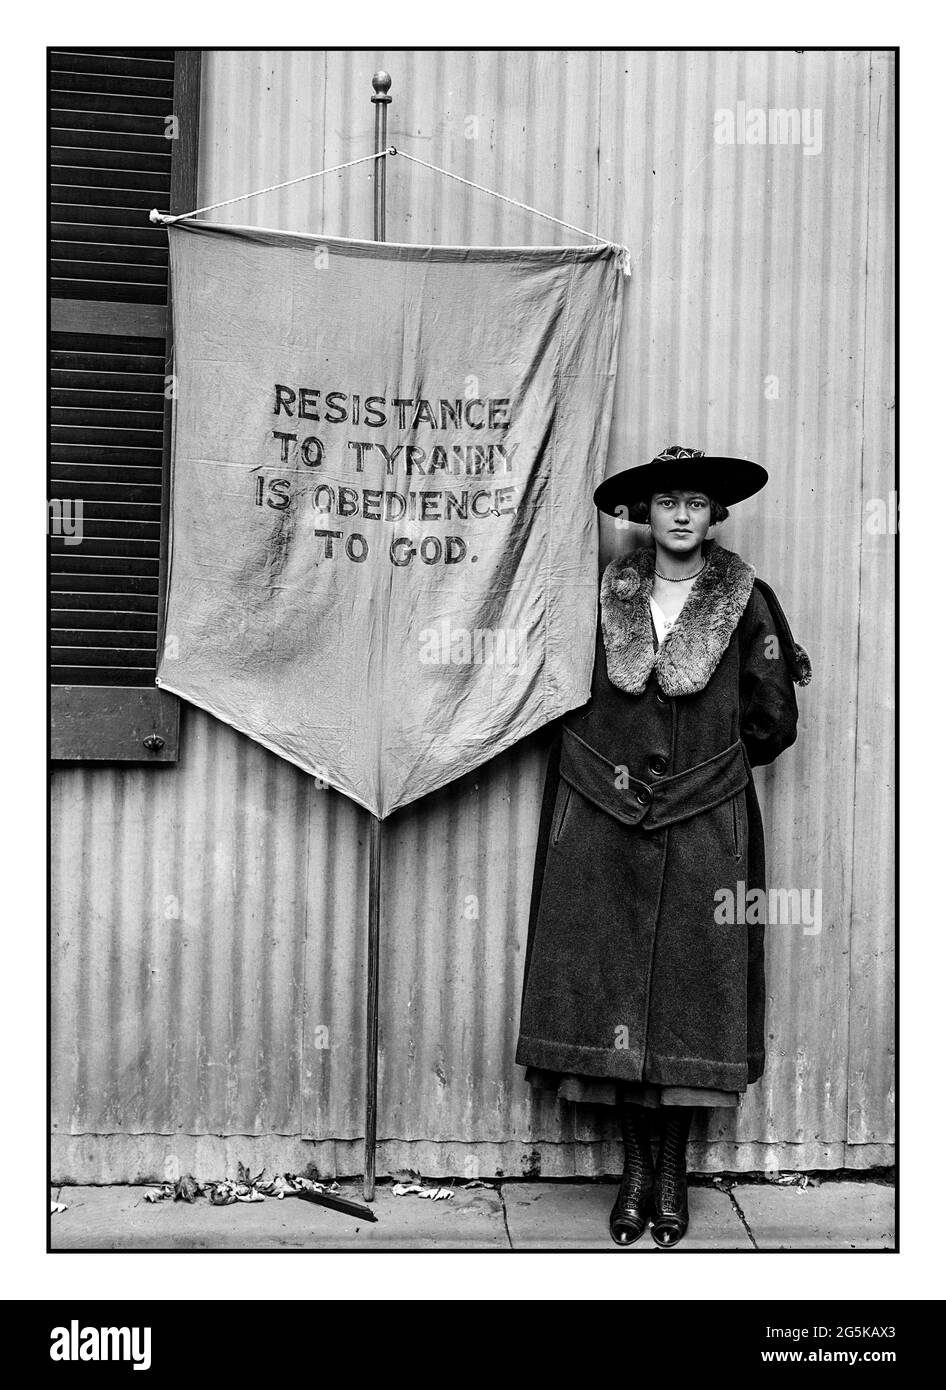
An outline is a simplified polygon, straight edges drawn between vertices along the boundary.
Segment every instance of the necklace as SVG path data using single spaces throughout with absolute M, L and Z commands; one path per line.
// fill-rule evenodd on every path
M 666 582 L 685 582 L 694 579 L 700 575 L 706 567 L 707 561 L 705 560 L 700 570 L 693 575 L 680 578 L 676 578 L 665 576 L 656 570 L 656 565 L 654 571 L 655 575 Z

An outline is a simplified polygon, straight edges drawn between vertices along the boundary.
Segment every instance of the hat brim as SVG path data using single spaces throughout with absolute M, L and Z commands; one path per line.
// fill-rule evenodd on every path
M 627 509 L 635 503 L 649 502 L 654 493 L 666 490 L 689 489 L 705 492 L 710 498 L 726 506 L 745 500 L 760 491 L 768 482 L 768 472 L 760 465 L 747 460 L 713 456 L 688 459 L 659 460 L 619 472 L 606 479 L 595 491 L 593 499 L 597 508 L 611 515 L 626 515 Z

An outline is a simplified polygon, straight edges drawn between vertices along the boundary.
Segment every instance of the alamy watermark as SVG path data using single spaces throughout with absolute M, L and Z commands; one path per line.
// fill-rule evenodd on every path
M 438 625 L 423 629 L 419 635 L 420 648 L 419 659 L 424 665 L 462 665 L 519 666 L 526 658 L 527 630 L 518 628 L 474 629 L 452 626 L 446 618 Z
M 73 1319 L 68 1326 L 55 1326 L 50 1333 L 50 1358 L 54 1361 L 124 1361 L 132 1363 L 133 1370 L 148 1370 L 151 1366 L 151 1327 L 106 1327 L 80 1326 L 78 1319 Z
M 83 539 L 83 502 L 81 498 L 73 499 L 52 498 L 47 500 L 47 535 L 63 537 L 66 546 L 75 546 L 81 544 Z
M 714 113 L 714 141 L 721 145 L 802 145 L 805 156 L 821 154 L 823 149 L 823 111 L 819 108 L 768 108 L 751 107 L 743 100 L 739 100 L 734 108 L 719 108 Z
M 789 888 L 749 889 L 743 880 L 738 880 L 735 893 L 731 888 L 720 888 L 713 894 L 716 905 L 713 918 L 718 925 L 802 925 L 804 935 L 820 935 L 822 928 L 822 888 Z

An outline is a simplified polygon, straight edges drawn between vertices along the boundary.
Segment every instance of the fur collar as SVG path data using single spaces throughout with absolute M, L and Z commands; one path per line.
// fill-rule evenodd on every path
M 604 571 L 601 583 L 601 622 L 609 678 L 614 685 L 633 695 L 642 693 L 653 670 L 663 692 L 671 697 L 701 692 L 715 670 L 749 601 L 755 578 L 754 568 L 713 540 L 703 543 L 707 565 L 694 583 L 679 614 L 658 651 L 654 652 L 649 601 L 653 586 L 655 552 L 648 548 L 611 562 Z

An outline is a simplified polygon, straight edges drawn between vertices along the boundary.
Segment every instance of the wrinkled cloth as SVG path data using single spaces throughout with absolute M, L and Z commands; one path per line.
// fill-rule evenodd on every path
M 593 665 L 597 570 L 595 487 L 603 475 L 609 435 L 624 281 L 618 247 L 468 248 L 374 243 L 181 221 L 169 227 L 175 353 L 170 578 L 158 685 L 200 706 L 381 817 L 443 786 L 587 699 Z

